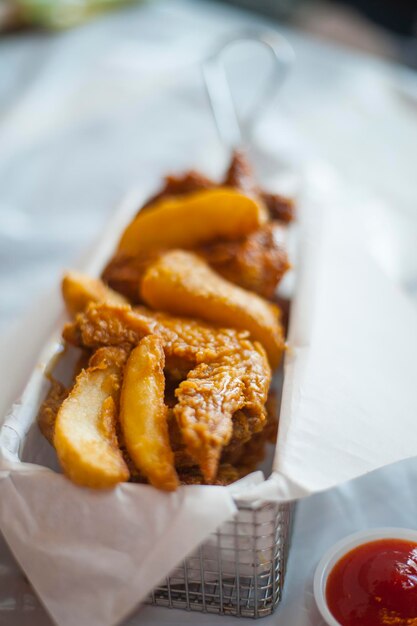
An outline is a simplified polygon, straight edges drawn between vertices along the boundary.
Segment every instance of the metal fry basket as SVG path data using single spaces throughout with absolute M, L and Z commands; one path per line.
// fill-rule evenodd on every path
M 243 617 L 261 618 L 272 613 L 280 601 L 284 580 L 293 519 L 293 503 L 269 503 L 256 508 L 241 505 L 237 503 L 238 511 L 233 520 L 224 524 L 203 544 L 168 576 L 163 584 L 154 589 L 149 598 L 147 603 L 159 606 Z

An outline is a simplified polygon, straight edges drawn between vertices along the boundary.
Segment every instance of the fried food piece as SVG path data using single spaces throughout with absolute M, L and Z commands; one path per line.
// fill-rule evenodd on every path
M 92 357 L 88 368 L 78 375 L 73 388 L 59 409 L 55 424 L 54 443 L 58 458 L 65 474 L 78 485 L 94 488 L 110 488 L 121 482 L 129 480 L 129 472 L 118 445 L 116 430 L 116 403 L 120 385 L 122 370 L 127 354 L 122 348 L 100 348 Z
M 271 219 L 289 223 L 295 219 L 295 204 L 294 200 L 285 196 L 278 194 L 266 192 L 258 187 L 254 178 L 252 169 L 248 160 L 244 152 L 237 150 L 233 152 L 230 164 L 224 180 L 224 185 L 233 187 L 241 190 L 245 193 L 259 197 L 266 206 Z
M 74 316 L 85 309 L 90 302 L 105 303 L 116 306 L 129 303 L 124 297 L 115 291 L 106 286 L 101 280 L 92 278 L 83 274 L 76 272 L 68 272 L 64 277 L 62 281 L 62 294 L 67 309 L 70 315 Z
M 278 410 L 275 406 L 274 395 L 270 393 L 267 400 L 267 420 L 264 424 L 262 430 L 255 433 L 240 441 L 234 436 L 230 444 L 224 450 L 221 459 L 221 464 L 229 464 L 236 468 L 240 478 L 254 471 L 264 459 L 266 454 L 266 447 L 268 443 L 276 444 L 278 425 Z
M 148 200 L 142 208 L 142 211 L 147 209 L 157 201 L 167 197 L 182 195 L 188 194 L 194 192 L 212 188 L 217 186 L 215 182 L 209 179 L 198 172 L 193 170 L 189 171 L 179 175 L 169 175 L 165 177 L 162 189 L 155 195 Z
M 58 412 L 64 400 L 67 398 L 69 391 L 64 385 L 54 378 L 51 378 L 51 386 L 45 399 L 41 406 L 37 416 L 37 422 L 41 432 L 50 444 L 53 445 L 54 432 L 55 428 L 55 423 Z
M 142 339 L 137 347 L 131 352 L 124 371 L 124 377 L 120 401 L 120 422 L 125 444 L 130 457 L 136 466 L 154 487 L 170 491 L 175 490 L 179 484 L 178 478 L 173 464 L 174 456 L 170 446 L 168 435 L 167 416 L 167 408 L 164 403 L 164 393 L 165 381 L 163 369 L 165 364 L 162 339 L 155 335 L 148 335 Z
M 235 412 L 245 408 L 261 425 L 266 419 L 265 405 L 268 383 L 265 387 L 265 377 L 268 370 L 268 364 L 262 347 L 258 343 L 253 344 L 247 340 L 242 342 L 241 349 L 224 357 L 218 362 L 198 364 L 187 376 L 186 380 L 181 382 L 176 392 L 178 402 L 174 410 L 187 450 L 199 465 L 206 481 L 211 482 L 216 475 L 218 464 L 223 447 L 230 442 L 233 431 L 232 417 Z
M 141 288 L 141 294 L 144 301 L 153 308 L 163 310 L 170 313 L 195 317 L 224 326 L 248 330 L 254 340 L 261 342 L 267 352 L 272 368 L 278 367 L 284 348 L 283 334 L 279 319 L 280 315 L 278 308 L 255 294 L 232 284 L 216 274 L 203 260 L 191 253 L 179 250 L 173 250 L 162 255 L 154 264 L 150 265 L 143 278 Z
M 135 304 L 140 302 L 139 287 L 143 276 L 149 264 L 156 260 L 158 252 L 141 255 L 132 256 L 122 252 L 114 255 L 105 268 L 102 274 L 102 279 L 110 288 L 123 295 L 130 303 Z
M 154 333 L 162 338 L 168 368 L 182 366 L 181 376 L 188 378 L 180 384 L 176 393 L 178 403 L 173 410 L 178 421 L 187 451 L 201 466 L 209 483 L 216 474 L 216 463 L 223 447 L 228 444 L 232 435 L 232 415 L 241 407 L 261 426 L 265 421 L 265 403 L 271 379 L 271 371 L 262 345 L 248 341 L 248 333 L 230 329 L 217 329 L 201 322 L 148 311 L 144 308 L 133 310 L 129 307 L 110 307 L 106 305 L 90 305 L 84 313 L 78 315 L 75 322 L 66 326 L 64 337 L 76 345 L 90 347 L 127 344 L 136 345 L 143 336 Z
M 144 254 L 158 249 L 178 247 L 189 249 L 216 238 L 231 240 L 239 238 L 256 229 L 266 221 L 266 211 L 261 203 L 237 191 L 223 188 L 197 192 L 183 197 L 162 199 L 146 211 L 139 214 L 126 229 L 120 241 L 118 251 L 131 255 Z
M 268 299 L 272 298 L 277 286 L 286 272 L 290 267 L 288 256 L 284 243 L 285 239 L 285 229 L 277 222 L 270 222 L 239 241 L 233 242 L 215 242 L 197 249 L 196 253 L 203 257 L 214 270 L 228 280 L 240 286 L 245 289 L 253 291 Z
M 277 220 L 285 223 L 289 223 L 295 220 L 296 212 L 294 199 L 275 193 L 261 192 L 260 195 L 268 210 L 270 216 L 272 220 Z
M 245 193 L 254 195 L 258 195 L 258 188 L 255 182 L 251 165 L 250 164 L 244 151 L 240 150 L 234 150 L 232 154 L 231 160 L 223 182 L 224 186 L 229 186 L 243 191 Z
M 217 474 L 210 484 L 218 486 L 226 486 L 238 480 L 241 476 L 239 470 L 231 465 L 226 463 L 219 465 Z M 182 485 L 198 485 L 204 483 L 204 477 L 197 467 L 196 467 L 185 470 L 182 470 L 179 475 L 180 479 Z
M 249 332 L 217 328 L 190 319 L 174 317 L 167 314 L 151 311 L 142 306 L 133 309 L 129 306 L 119 307 L 91 304 L 84 313 L 77 316 L 75 322 L 64 325 L 63 336 L 66 341 L 78 347 L 96 348 L 104 346 L 136 345 L 146 335 L 155 334 L 163 338 L 167 366 L 170 371 L 174 370 L 178 378 L 185 377 L 187 373 L 196 363 L 213 361 L 229 353 L 240 349 L 242 341 L 249 336 Z

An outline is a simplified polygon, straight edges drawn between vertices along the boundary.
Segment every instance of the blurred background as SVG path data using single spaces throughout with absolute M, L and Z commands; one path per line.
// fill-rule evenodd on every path
M 0 0 L 0 335 L 31 307 L 41 307 L 67 267 L 72 267 L 90 247 L 128 189 L 134 186 L 154 189 L 163 174 L 198 166 L 215 176 L 228 160 L 227 147 L 219 143 L 201 76 L 201 64 L 225 38 L 237 36 L 242 30 L 267 28 L 285 36 L 295 51 L 296 62 L 276 101 L 261 122 L 253 139 L 264 170 L 283 191 L 290 171 L 301 172 L 306 164 L 328 168 L 322 179 L 329 183 L 332 175 L 341 178 L 358 212 L 358 232 L 366 233 L 368 245 L 377 250 L 387 269 L 403 289 L 417 295 L 417 172 L 417 0 L 149 0 Z M 234 82 L 239 101 L 252 97 L 264 72 L 263 61 L 249 51 L 242 53 Z
M 319 36 L 343 43 L 374 54 L 398 60 L 413 67 L 417 67 L 417 4 L 415 0 L 223 0 L 230 4 L 263 14 Z M 133 3 L 135 0 L 0 0 L 0 26 L 4 32 L 33 27 L 50 29 L 70 27 L 92 18 L 101 12 L 119 7 L 124 4 Z

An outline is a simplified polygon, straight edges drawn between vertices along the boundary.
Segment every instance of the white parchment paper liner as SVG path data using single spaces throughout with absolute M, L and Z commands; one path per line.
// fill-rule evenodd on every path
M 215 487 L 186 487 L 173 494 L 163 494 L 148 486 L 125 484 L 110 492 L 97 492 L 78 488 L 53 470 L 31 463 L 19 463 L 18 452 L 23 440 L 30 447 L 34 431 L 33 421 L 44 392 L 43 369 L 56 351 L 62 319 L 57 323 L 55 335 L 51 336 L 20 402 L 14 405 L 0 434 L 0 526 L 12 550 L 52 617 L 63 626 L 88 622 L 89 626 L 115 624 L 127 616 L 164 576 L 236 510 L 233 496 L 253 505 L 270 500 L 288 500 L 311 494 L 392 462 L 417 454 L 417 427 L 415 423 L 417 401 L 414 360 L 417 352 L 416 315 L 414 308 L 367 253 L 356 232 L 360 225 L 323 195 L 317 194 L 316 181 L 308 179 L 300 204 L 301 231 L 299 241 L 298 283 L 292 312 L 279 434 L 272 477 L 265 481 L 258 472 L 230 489 Z M 121 207 L 84 269 L 96 275 L 110 255 L 121 230 L 141 201 L 135 192 Z M 40 444 L 43 449 L 28 451 L 42 462 L 46 444 Z

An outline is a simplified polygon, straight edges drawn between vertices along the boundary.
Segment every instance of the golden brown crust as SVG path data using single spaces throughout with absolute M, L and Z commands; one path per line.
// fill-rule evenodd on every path
M 191 170 L 179 175 L 169 175 L 165 177 L 163 186 L 156 194 L 149 199 L 147 201 L 141 210 L 145 210 L 151 206 L 160 199 L 173 196 L 184 195 L 194 192 L 212 188 L 217 186 L 215 182 L 206 177 L 194 170 Z
M 223 184 L 243 191 L 244 193 L 258 195 L 258 188 L 255 182 L 252 169 L 246 154 L 243 150 L 235 150 L 232 154 L 231 160 L 224 179 Z
M 240 240 L 235 242 L 215 242 L 200 248 L 196 252 L 205 259 L 212 268 L 229 281 L 271 300 L 278 285 L 290 266 L 287 252 L 283 242 L 284 238 L 283 227 L 277 222 L 271 222 Z
M 272 220 L 277 220 L 287 224 L 295 220 L 296 214 L 295 200 L 280 194 L 265 192 L 261 192 L 261 197 L 267 208 L 270 216 Z
M 51 445 L 53 445 L 53 440 L 56 417 L 63 401 L 65 400 L 68 395 L 69 391 L 64 385 L 55 379 L 51 377 L 51 386 L 45 399 L 41 406 L 37 416 L 37 423 L 42 433 Z

